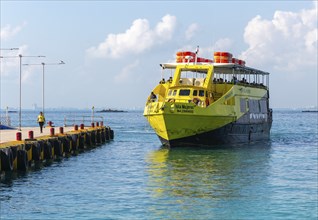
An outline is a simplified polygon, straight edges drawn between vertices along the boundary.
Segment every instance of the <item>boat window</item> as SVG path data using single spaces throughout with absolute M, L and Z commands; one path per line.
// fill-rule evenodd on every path
M 190 89 L 180 89 L 179 94 L 179 96 L 189 96 L 190 94 Z
M 168 95 L 169 96 L 171 96 L 172 92 L 172 90 L 169 90 Z
M 202 97 L 206 94 L 205 93 L 204 90 L 199 90 L 199 96 Z
M 197 92 L 199 92 L 197 90 L 193 90 L 193 96 L 197 96 Z
M 177 92 L 177 90 L 174 90 L 172 96 L 175 96 Z

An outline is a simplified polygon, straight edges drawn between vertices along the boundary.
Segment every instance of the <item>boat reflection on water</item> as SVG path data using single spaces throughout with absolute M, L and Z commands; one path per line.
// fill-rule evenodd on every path
M 270 143 L 235 147 L 209 148 L 183 148 L 169 149 L 163 147 L 148 154 L 147 162 L 149 163 L 148 169 L 149 179 L 147 186 L 153 199 L 157 202 L 170 200 L 172 204 L 182 205 L 181 209 L 187 209 L 195 203 L 203 210 L 197 211 L 202 214 L 206 211 L 205 208 L 218 207 L 221 203 L 226 203 L 230 200 L 241 200 L 258 199 L 262 194 L 262 190 L 260 186 L 264 186 L 268 176 L 270 152 Z M 181 213 L 169 207 L 165 207 L 171 209 L 169 218 L 181 217 L 188 213 Z M 158 216 L 163 213 L 157 213 Z

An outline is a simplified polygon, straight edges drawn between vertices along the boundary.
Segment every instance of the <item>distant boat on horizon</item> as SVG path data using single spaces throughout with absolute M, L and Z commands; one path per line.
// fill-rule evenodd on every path
M 117 112 L 115 113 L 120 112 L 128 112 L 123 110 L 107 109 L 104 109 L 96 112 L 102 112 L 100 113 L 107 112 Z
M 307 113 L 307 112 L 314 113 L 318 112 L 318 110 L 302 110 L 302 112 Z

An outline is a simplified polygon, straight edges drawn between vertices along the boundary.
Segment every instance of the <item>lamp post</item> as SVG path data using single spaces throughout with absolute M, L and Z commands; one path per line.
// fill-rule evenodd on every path
M 46 56 L 40 56 L 42 55 L 36 56 L 24 56 L 20 54 L 17 56 L 0 56 L 0 58 L 15 58 L 19 57 L 19 65 L 20 69 L 19 74 L 19 131 L 21 131 L 21 121 L 22 105 L 22 57 L 34 57 L 39 58 L 44 57 Z M 12 49 L 7 49 L 10 50 L 14 50 L 17 48 L 10 48 Z
M 39 64 L 22 64 L 27 66 L 36 65 L 42 65 L 42 111 L 44 115 L 45 105 L 45 65 L 58 65 L 65 64 L 65 62 L 61 60 L 59 63 L 45 63 L 43 62 Z

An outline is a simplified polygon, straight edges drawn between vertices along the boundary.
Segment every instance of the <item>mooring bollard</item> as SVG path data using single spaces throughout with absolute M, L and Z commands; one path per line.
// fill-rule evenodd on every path
M 91 123 L 91 127 L 93 127 L 94 129 L 95 125 L 94 123 L 95 122 Z
M 34 134 L 32 130 L 28 132 L 28 135 L 29 139 L 34 139 Z
M 80 130 L 81 128 L 83 131 L 84 127 L 84 124 L 81 124 L 80 126 Z
M 96 122 L 96 126 L 99 127 L 99 122 Z
M 74 128 L 75 131 L 79 130 L 78 129 L 78 125 L 75 125 Z
M 63 127 L 59 127 L 59 133 L 62 134 L 64 133 L 64 131 Z
M 21 141 L 22 139 L 22 133 L 21 132 L 17 132 L 16 135 L 16 139 L 17 141 Z
M 55 134 L 54 129 L 54 128 L 50 128 L 50 136 L 54 136 L 54 132 Z

